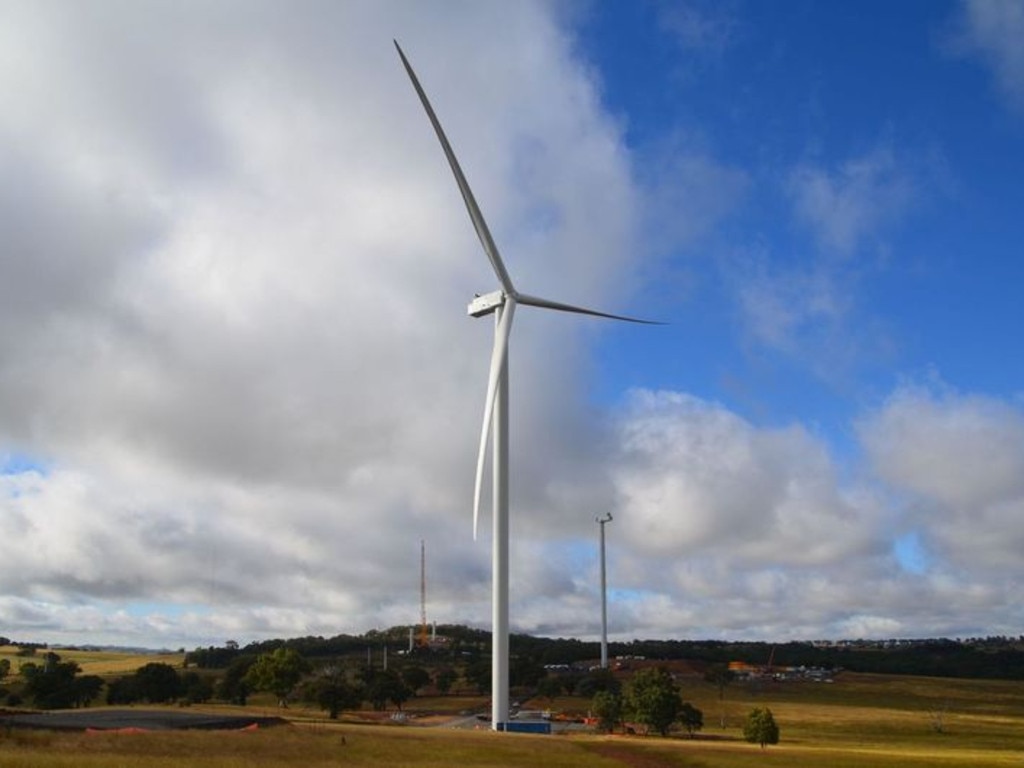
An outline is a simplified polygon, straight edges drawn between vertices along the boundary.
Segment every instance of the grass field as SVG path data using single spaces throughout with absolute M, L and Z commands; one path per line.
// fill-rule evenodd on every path
M 613 736 L 535 736 L 407 727 L 338 725 L 288 726 L 250 733 L 216 733 L 202 732 L 89 735 L 15 731 L 0 737 L 0 763 L 7 768 L 128 768 L 188 766 L 219 768 L 292 765 L 313 768 L 331 765 L 441 768 L 445 766 L 529 766 L 574 767 L 631 766 L 635 768 L 670 766 L 713 768 L 776 766 L 831 768 L 923 766 L 1020 766 L 1023 761 L 1019 721 L 1006 731 L 1007 740 L 999 746 L 977 744 L 969 735 L 936 735 L 935 739 L 897 738 L 901 724 L 896 724 L 885 740 L 873 744 L 869 738 L 786 739 L 787 723 L 783 722 L 783 743 L 765 750 L 742 742 L 706 739 L 690 740 Z
M 154 654 L 136 654 L 113 651 L 93 651 L 58 648 L 52 650 L 60 656 L 62 661 L 74 661 L 80 665 L 83 674 L 106 676 L 111 675 L 130 674 L 145 664 L 152 662 L 166 663 L 178 668 L 183 665 L 184 653 Z M 35 656 L 22 657 L 17 655 L 18 646 L 0 646 L 0 659 L 5 658 L 10 660 L 12 673 L 16 673 L 21 664 L 28 662 L 40 663 L 48 649 L 40 649 Z
M 0 767 L 9 768 L 163 768 L 178 767 L 241 768 L 245 766 L 360 766 L 385 768 L 459 766 L 631 767 L 738 768 L 749 766 L 785 766 L 789 768 L 982 768 L 1024 765 L 1024 683 L 866 675 L 844 673 L 833 683 L 766 683 L 757 687 L 735 684 L 726 689 L 725 702 L 719 702 L 717 690 L 696 678 L 680 680 L 683 696 L 705 712 L 705 728 L 696 739 L 580 734 L 536 736 L 434 727 L 362 724 L 354 716 L 341 723 L 328 723 L 315 711 L 296 709 L 286 712 L 294 724 L 255 732 L 158 732 L 139 734 L 79 734 L 19 731 L 0 732 Z M 742 719 L 755 706 L 770 706 L 781 729 L 781 743 L 763 750 L 741 740 Z M 415 699 L 406 709 L 452 713 L 484 703 L 474 698 Z M 529 701 L 529 708 L 580 711 L 587 703 L 580 698 Z M 272 706 L 254 706 L 247 711 L 278 715 Z M 445 722 L 437 716 L 420 721 Z M 726 727 L 719 726 L 724 711 Z

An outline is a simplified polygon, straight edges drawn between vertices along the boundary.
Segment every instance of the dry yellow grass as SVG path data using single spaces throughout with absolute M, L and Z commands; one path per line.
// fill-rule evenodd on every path
M 307 768 L 338 765 L 388 768 L 419 767 L 550 766 L 554 768 L 591 768 L 676 766 L 695 768 L 740 768 L 770 765 L 791 768 L 924 768 L 992 768 L 1021 764 L 1021 751 L 983 749 L 953 739 L 930 744 L 891 744 L 854 746 L 846 743 L 786 743 L 763 750 L 743 742 L 725 741 L 583 736 L 568 737 L 515 735 L 381 726 L 320 725 L 303 727 L 287 726 L 251 733 L 213 733 L 203 732 L 87 735 L 83 734 L 16 733 L 0 736 L 0 764 L 8 768 L 226 768 L 298 765 Z
M 80 650 L 58 648 L 52 650 L 65 661 L 75 661 L 81 667 L 83 674 L 93 674 L 103 676 L 130 674 L 143 665 L 153 662 L 166 663 L 179 668 L 184 664 L 184 653 L 152 654 L 143 654 L 113 651 L 102 651 Z M 16 655 L 19 649 L 15 646 L 0 646 L 0 658 L 10 659 L 12 674 L 16 674 L 21 664 L 28 662 L 37 662 L 47 650 L 38 650 L 36 656 L 23 657 Z
M 0 762 L 7 768 L 178 768 L 182 766 L 202 766 L 206 768 L 229 768 L 295 765 L 310 768 L 339 765 L 438 768 L 453 766 L 534 766 L 542 764 L 554 768 L 611 768 L 622 763 L 588 754 L 572 741 L 541 737 L 499 736 L 489 733 L 361 726 L 323 726 L 315 728 L 282 727 L 251 733 L 162 733 L 119 735 L 73 735 L 51 734 L 26 738 L 20 743 L 0 742 Z
M 8 768 L 231 768 L 293 765 L 314 768 L 337 765 L 390 768 L 458 765 L 462 768 L 482 766 L 628 767 L 739 768 L 769 765 L 791 768 L 995 768 L 1024 765 L 1024 685 L 1014 682 L 964 680 L 845 674 L 834 684 L 786 683 L 729 686 L 721 703 L 716 689 L 697 678 L 680 679 L 683 696 L 704 711 L 706 727 L 697 740 L 592 735 L 531 736 L 408 726 L 359 724 L 354 716 L 341 724 L 325 721 L 318 711 L 297 708 L 281 713 L 269 703 L 243 708 L 219 707 L 215 710 L 289 716 L 296 724 L 253 733 L 201 732 L 87 735 L 0 731 L 0 766 Z M 742 718 L 755 706 L 770 706 L 781 729 L 782 743 L 764 750 L 741 741 Z M 180 663 L 180 655 L 163 657 L 100 653 L 72 652 L 65 655 L 98 674 L 123 674 L 151 660 Z M 411 700 L 407 708 L 433 712 L 472 709 L 484 702 L 478 697 Z M 525 704 L 530 708 L 581 712 L 587 708 L 583 699 L 564 697 L 551 701 L 540 699 Z M 724 708 L 727 726 L 718 725 Z M 934 729 L 941 714 L 942 733 Z

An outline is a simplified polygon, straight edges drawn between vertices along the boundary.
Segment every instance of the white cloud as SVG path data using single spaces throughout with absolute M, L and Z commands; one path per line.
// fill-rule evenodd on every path
M 1006 484 L 1013 468 L 975 477 L 974 497 L 990 499 L 989 508 L 968 515 L 948 506 L 931 506 L 926 515 L 905 495 L 911 483 L 939 485 L 951 474 L 966 480 L 967 469 L 935 464 L 913 472 L 888 471 L 888 455 L 879 455 L 880 440 L 901 457 L 929 444 L 941 455 L 938 436 L 887 429 L 903 396 L 899 391 L 879 413 L 865 418 L 860 433 L 876 474 L 843 468 L 821 439 L 798 426 L 770 430 L 756 426 L 719 405 L 672 392 L 637 392 L 619 422 L 623 451 L 612 472 L 619 500 L 611 534 L 610 581 L 629 600 L 615 606 L 618 636 L 761 637 L 785 638 L 972 634 L 995 625 L 1012 634 L 1021 616 L 1007 573 L 1019 571 L 1019 484 Z M 1009 425 L 1002 433 L 986 432 L 984 457 L 1005 448 L 1017 460 L 1024 447 L 1010 405 L 995 407 Z M 895 551 L 907 531 L 917 531 L 929 552 L 924 568 L 907 568 Z M 962 418 L 956 402 L 935 407 L 939 422 Z
M 764 345 L 793 354 L 800 354 L 807 346 L 818 350 L 835 336 L 837 328 L 842 328 L 853 303 L 849 294 L 838 283 L 838 271 L 820 268 L 804 273 L 775 268 L 768 259 L 758 258 L 747 261 L 742 267 L 738 267 L 735 279 L 737 298 L 749 332 Z
M 987 396 L 958 393 L 938 384 L 931 387 L 907 385 L 894 392 L 882 407 L 863 419 L 858 430 L 876 473 L 909 499 L 907 503 L 915 510 L 914 522 L 922 528 L 924 540 L 946 559 L 968 573 L 981 574 L 989 569 L 1016 568 L 1024 538 L 1024 418 L 1020 405 Z
M 716 160 L 692 137 L 677 135 L 641 154 L 638 158 L 640 183 L 645 191 L 644 220 L 647 239 L 656 250 L 666 252 L 689 248 L 700 238 L 714 231 L 735 210 L 749 190 L 750 182 L 747 172 Z
M 661 27 L 670 33 L 685 51 L 706 55 L 721 55 L 733 42 L 737 33 L 738 24 L 730 4 L 697 2 L 693 0 L 683 0 L 674 2 L 660 2 L 657 7 Z
M 494 282 L 437 144 L 390 41 L 399 37 L 433 98 L 519 285 L 575 303 L 624 304 L 623 270 L 636 255 L 629 172 L 615 127 L 599 110 L 593 84 L 543 4 L 471 5 L 441 24 L 419 3 L 345 4 L 310 2 L 294 7 L 255 3 L 183 10 L 172 4 L 5 5 L 0 162 L 10 183 L 0 193 L 0 228 L 10 234 L 2 258 L 3 354 L 0 358 L 0 448 L 44 460 L 47 472 L 5 475 L 0 515 L 26 535 L 3 543 L 11 635 L 19 632 L 15 614 L 44 611 L 78 622 L 68 603 L 110 615 L 95 631 L 205 637 L 347 631 L 416 618 L 418 601 L 417 541 L 425 537 L 436 564 L 431 600 L 446 619 L 486 621 L 488 546 L 470 542 L 469 501 L 491 328 L 465 318 L 465 303 Z M 523 311 L 513 341 L 517 519 L 550 522 L 538 538 L 573 527 L 557 511 L 584 507 L 602 487 L 589 453 L 603 450 L 578 396 L 587 356 L 579 342 L 580 320 L 531 316 Z M 216 606 L 216 620 L 199 607 L 177 622 L 160 623 L 173 606 Z
M 835 563 L 876 550 L 873 528 L 878 511 L 865 494 L 840 491 L 832 462 L 823 444 L 798 426 L 775 430 L 759 429 L 723 408 L 679 393 L 637 392 L 622 425 L 623 460 L 615 476 L 624 518 L 623 526 L 635 549 L 650 556 L 717 558 L 725 555 L 734 563 L 763 566 Z
M 1024 48 L 1020 45 L 1024 35 L 1024 6 L 1014 0 L 962 0 L 962 17 L 955 47 L 962 52 L 976 53 L 987 62 L 994 72 L 998 85 L 1010 102 L 1018 108 L 1024 108 Z
M 793 170 L 788 179 L 787 187 L 797 218 L 812 231 L 820 247 L 844 258 L 851 256 L 863 242 L 876 236 L 883 227 L 899 220 L 915 201 L 915 184 L 908 170 L 901 166 L 892 150 L 884 145 L 862 156 L 848 160 L 832 171 L 813 164 L 804 164 Z
M 889 557 L 883 505 L 867 487 L 840 485 L 834 461 L 821 441 L 797 426 L 780 429 L 760 429 L 719 405 L 671 392 L 636 392 L 620 422 L 623 455 L 613 474 L 620 499 L 613 537 L 627 550 L 613 561 L 614 584 L 620 589 L 639 590 L 639 597 L 622 608 L 640 626 L 660 626 L 687 636 L 813 636 L 834 631 L 834 623 L 873 599 L 844 585 L 846 580 L 887 580 L 897 572 Z
M 746 191 L 747 174 L 676 144 L 659 182 L 640 190 L 618 127 L 602 110 L 593 73 L 574 58 L 570 39 L 545 3 L 466 4 L 440 21 L 422 3 L 308 3 L 293 6 L 253 2 L 181 9 L 176 3 L 4 4 L 0 33 L 0 171 L 0 227 L 8 241 L 0 256 L 0 454 L 27 457 L 0 471 L 0 620 L 6 634 L 27 639 L 177 645 L 360 630 L 418 619 L 419 539 L 427 539 L 430 619 L 486 624 L 490 612 L 488 523 L 472 543 L 469 498 L 492 328 L 464 317 L 465 302 L 494 283 L 439 149 L 389 41 L 398 36 L 430 92 L 516 280 L 525 291 L 625 311 L 646 245 L 642 213 L 654 191 L 676 245 L 703 235 L 699 220 L 721 221 Z M 618 596 L 611 620 L 617 636 L 835 636 L 859 627 L 947 632 L 949 604 L 972 601 L 956 622 L 993 630 L 991 615 L 1015 621 L 1016 594 L 970 573 L 953 572 L 970 552 L 954 538 L 967 519 L 948 499 L 983 500 L 973 542 L 994 538 L 1008 559 L 1021 491 L 1009 479 L 1018 466 L 967 465 L 972 479 L 950 491 L 928 468 L 897 463 L 883 475 L 890 485 L 929 500 L 937 525 L 920 536 L 931 557 L 921 575 L 901 570 L 892 545 L 924 519 L 911 507 L 893 506 L 869 478 L 850 479 L 821 438 L 799 425 L 766 429 L 721 406 L 675 392 L 642 392 L 612 417 L 581 397 L 594 362 L 583 340 L 600 326 L 523 309 L 513 338 L 513 622 L 517 628 L 593 637 L 597 630 L 595 514 L 612 511 L 610 576 Z M 793 176 L 793 194 L 821 242 L 858 248 L 889 220 L 863 198 L 899 188 L 900 172 L 876 158 L 877 169 L 806 167 Z M 747 297 L 778 344 L 847 309 L 827 274 L 792 279 L 764 268 L 765 284 Z M 896 416 L 909 407 L 897 397 L 862 427 L 872 457 L 916 433 Z M 1012 448 L 1016 427 L 979 411 L 979 446 L 996 433 Z M 966 405 L 955 397 L 924 411 L 936 425 Z M 786 305 L 797 295 L 807 303 L 790 317 Z
M 883 269 L 888 259 L 888 247 L 883 238 L 885 232 L 896 227 L 919 202 L 918 176 L 938 174 L 935 159 L 919 164 L 898 161 L 896 153 L 884 143 L 864 154 L 829 167 L 809 162 L 795 166 L 786 176 L 783 188 L 794 217 L 813 237 L 813 247 L 790 246 L 789 252 L 780 252 L 778 245 L 758 243 L 728 260 L 725 273 L 736 301 L 742 325 L 747 335 L 759 344 L 792 357 L 821 378 L 838 384 L 864 362 L 884 359 L 892 353 L 890 336 L 882 321 L 865 314 L 860 289 L 861 279 Z
M 892 329 L 886 318 L 872 315 L 861 288 L 871 271 L 843 261 L 787 259 L 785 255 L 752 248 L 749 253 L 740 253 L 729 262 L 724 273 L 733 294 L 741 329 L 755 351 L 768 350 L 788 358 L 837 392 L 849 391 L 850 384 L 865 367 L 892 362 L 895 348 Z

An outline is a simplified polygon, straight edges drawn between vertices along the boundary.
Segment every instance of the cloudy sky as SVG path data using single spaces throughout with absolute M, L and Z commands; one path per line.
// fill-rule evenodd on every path
M 521 308 L 512 340 L 512 626 L 517 631 L 592 638 L 599 634 L 596 516 L 608 513 L 611 636 L 754 639 L 956 636 L 1024 633 L 1019 587 L 1024 578 L 1024 355 L 1020 355 L 1024 153 L 1024 4 L 1007 0 L 891 2 L 495 2 L 0 0 L 0 634 L 27 640 L 177 647 L 310 634 L 352 633 L 419 621 L 419 541 L 426 540 L 429 619 L 489 626 L 489 508 L 474 543 L 471 522 L 473 476 L 493 323 L 466 317 L 467 301 L 496 287 L 439 147 L 391 43 L 400 40 L 442 119 L 517 285 L 528 293 L 669 322 L 648 328 Z

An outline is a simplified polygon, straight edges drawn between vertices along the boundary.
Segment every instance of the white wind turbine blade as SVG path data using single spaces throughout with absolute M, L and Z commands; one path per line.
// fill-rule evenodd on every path
M 416 91 L 437 135 L 458 185 L 468 212 L 484 250 L 488 257 L 505 293 L 509 295 L 515 295 L 515 289 L 486 223 L 452 148 L 434 111 L 414 71 L 399 45 L 395 39 L 394 44 Z
M 664 325 L 664 323 L 627 316 L 607 313 L 586 308 L 523 294 L 516 294 L 517 301 L 523 304 L 560 311 L 612 319 L 635 323 L 655 325 Z
M 482 481 L 488 441 L 492 426 L 494 405 L 501 376 L 501 372 L 507 358 L 508 345 L 516 301 L 508 296 L 501 311 L 500 319 L 496 328 L 488 380 L 475 480 L 473 519 L 473 539 L 477 538 L 479 512 L 481 496 Z
M 478 457 L 474 496 L 473 535 L 477 537 L 482 478 L 488 442 L 491 431 L 494 407 L 502 368 L 506 359 L 510 332 L 516 302 L 544 308 L 630 322 L 658 325 L 662 323 L 607 313 L 526 295 L 521 295 L 516 291 L 481 211 L 447 137 L 418 78 L 396 39 L 394 44 L 409 78 L 434 129 L 457 183 L 468 213 L 484 250 L 501 285 L 500 295 L 496 295 L 494 303 L 478 312 L 470 311 L 475 317 L 487 313 L 495 305 L 502 312 L 495 333 Z

